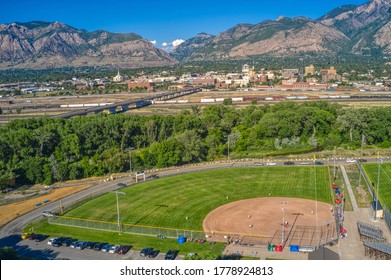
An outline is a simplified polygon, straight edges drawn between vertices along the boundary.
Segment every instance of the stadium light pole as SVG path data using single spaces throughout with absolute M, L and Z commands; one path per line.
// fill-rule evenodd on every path
M 232 134 L 229 134 L 227 138 L 228 138 L 228 162 L 230 159 L 230 135 Z
M 359 177 L 359 181 L 358 185 L 360 188 L 361 184 L 362 170 L 362 161 L 363 163 L 362 159 L 363 147 L 365 139 L 365 137 L 363 133 L 362 135 L 361 147 L 360 152 L 360 160 L 358 166 L 359 164 L 360 173 Z
M 284 217 L 284 208 L 281 208 L 282 212 L 282 243 L 281 245 L 285 244 L 284 243 L 284 222 L 285 224 Z
M 378 158 L 377 156 L 378 162 L 378 173 L 377 182 L 376 195 L 375 208 L 374 219 L 376 222 L 377 216 L 378 205 L 379 201 L 378 203 L 379 197 L 378 199 L 379 193 L 380 176 L 380 165 L 382 160 L 379 156 L 379 151 L 378 153 Z
M 118 190 L 115 191 L 110 193 L 115 193 L 116 195 L 116 200 L 117 214 L 117 218 L 118 230 L 119 234 L 121 233 L 120 220 L 119 204 L 118 195 L 119 194 L 125 195 L 125 193 L 123 192 L 118 192 Z

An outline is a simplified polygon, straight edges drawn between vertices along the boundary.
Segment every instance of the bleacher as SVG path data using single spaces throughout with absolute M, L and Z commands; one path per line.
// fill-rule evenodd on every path
M 384 242 L 385 240 L 382 229 L 378 227 L 368 224 L 358 221 L 357 223 L 358 229 L 360 236 L 361 240 L 374 241 L 380 242 Z
M 368 254 L 370 257 L 374 257 L 376 259 L 390 260 L 391 258 L 391 243 L 386 243 L 372 242 L 364 241 L 365 253 L 366 257 Z

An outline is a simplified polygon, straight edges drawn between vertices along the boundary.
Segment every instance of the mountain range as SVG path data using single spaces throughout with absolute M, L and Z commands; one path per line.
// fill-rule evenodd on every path
M 373 0 L 361 5 L 346 5 L 335 9 L 315 20 L 304 17 L 287 18 L 282 16 L 275 20 L 267 20 L 257 24 L 240 24 L 215 36 L 202 33 L 186 41 L 176 48 L 171 55 L 180 61 L 192 61 L 226 59 L 246 58 L 260 55 L 265 56 L 325 55 L 339 56 L 344 55 L 368 55 L 387 56 L 391 54 L 391 0 Z
M 132 33 L 125 34 L 111 33 L 103 30 L 91 32 L 74 28 L 59 22 L 37 22 L 0 24 L 0 68 L 33 68 L 37 69 L 70 66 L 97 66 L 110 65 L 116 67 L 127 68 L 172 65 L 180 61 L 188 62 L 221 60 L 228 59 L 242 59 L 259 56 L 286 57 L 301 55 L 322 56 L 349 56 L 347 55 L 386 57 L 391 56 L 391 0 L 372 0 L 362 5 L 348 5 L 339 7 L 316 19 L 302 17 L 288 18 L 282 16 L 275 20 L 266 20 L 258 24 L 239 24 L 215 36 L 205 33 L 201 33 L 179 45 L 169 54 L 162 50 L 157 48 L 150 42 L 139 35 Z
M 119 67 L 135 68 L 149 66 L 161 66 L 170 65 L 176 63 L 175 59 L 162 50 L 155 48 L 152 43 L 138 35 L 133 33 L 124 34 L 112 33 L 103 30 L 99 31 L 90 32 L 83 30 L 76 29 L 60 22 L 39 22 L 35 22 L 4 24 L 0 24 L 0 68 L 32 68 L 39 69 L 46 68 L 89 66 L 111 65 Z

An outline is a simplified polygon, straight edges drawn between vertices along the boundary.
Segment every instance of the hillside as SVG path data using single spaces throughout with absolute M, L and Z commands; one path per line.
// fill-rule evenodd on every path
M 134 33 L 122 34 L 108 32 L 103 30 L 91 32 L 80 30 L 59 22 L 47 23 L 49 22 L 30 22 L 28 23 L 22 23 L 0 24 L 0 68 L 29 68 L 38 69 L 55 68 L 67 66 L 88 66 L 111 65 L 117 67 L 125 67 L 132 68 L 148 66 L 161 66 L 174 64 L 177 61 L 162 50 L 155 48 L 153 44 Z

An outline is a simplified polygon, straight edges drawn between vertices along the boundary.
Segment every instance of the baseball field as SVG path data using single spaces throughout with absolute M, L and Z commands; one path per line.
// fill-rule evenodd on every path
M 278 166 L 272 167 L 264 166 L 262 167 L 229 168 L 182 174 L 176 176 L 158 179 L 123 188 L 118 196 L 119 209 L 122 223 L 140 225 L 193 230 L 202 230 L 204 220 L 208 214 L 218 207 L 239 201 L 245 204 L 248 199 L 257 198 L 295 198 L 308 200 L 307 204 L 317 201 L 329 204 L 332 203 L 328 166 Z M 65 214 L 66 216 L 84 219 L 111 222 L 117 222 L 116 194 L 109 193 L 86 203 Z M 281 210 L 276 214 L 281 217 Z
M 390 210 L 391 206 L 391 163 L 381 163 L 380 168 L 379 200 L 380 200 L 383 205 L 387 205 L 387 206 Z M 378 177 L 378 164 L 376 163 L 367 163 L 362 165 L 370 181 L 374 183 L 375 189 L 376 189 Z

